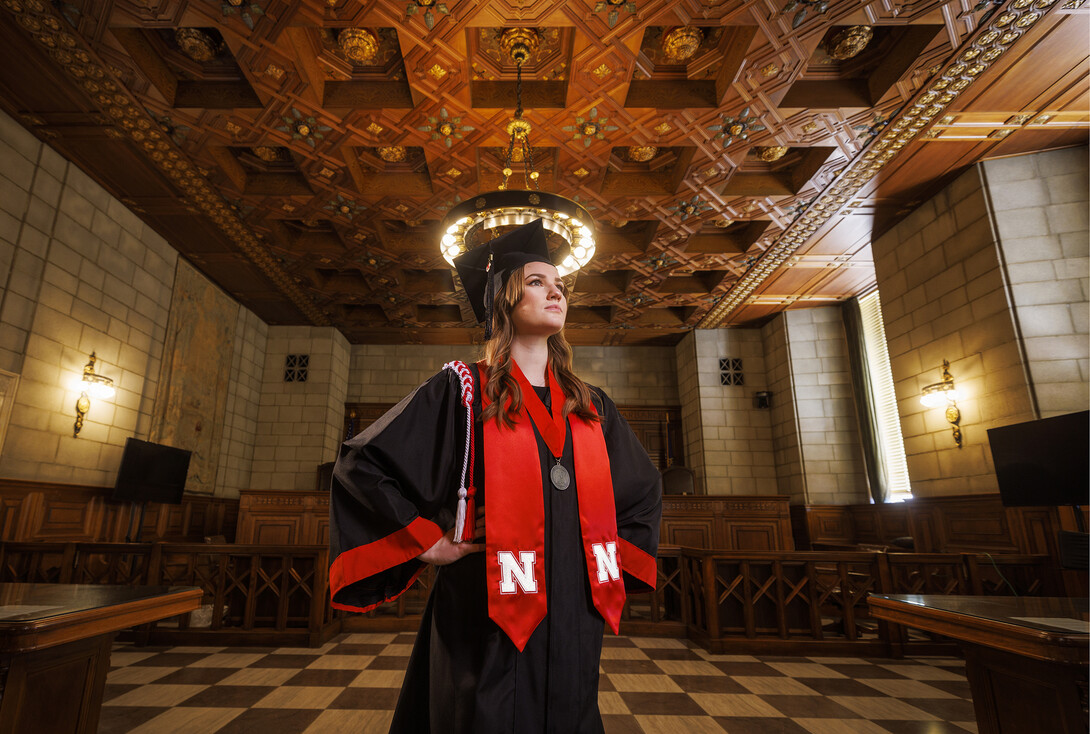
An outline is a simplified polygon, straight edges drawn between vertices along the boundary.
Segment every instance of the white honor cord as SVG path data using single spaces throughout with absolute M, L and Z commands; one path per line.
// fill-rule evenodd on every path
M 444 364 L 443 368 L 452 370 L 457 374 L 460 380 L 462 403 L 466 410 L 466 435 L 464 457 L 460 483 L 458 491 L 458 500 L 456 512 L 454 535 L 454 542 L 458 543 L 462 541 L 466 521 L 467 507 L 467 497 L 466 478 L 469 464 L 470 448 L 472 437 L 472 376 L 468 368 L 463 362 L 455 361 Z

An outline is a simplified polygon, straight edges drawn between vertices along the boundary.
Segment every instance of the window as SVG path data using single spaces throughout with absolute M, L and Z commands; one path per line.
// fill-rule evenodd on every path
M 886 462 L 888 486 L 888 502 L 898 502 L 913 498 L 911 490 L 887 345 L 881 311 L 879 294 L 876 290 L 859 298 L 861 325 L 872 389 L 877 424 L 875 428 L 878 443 Z
M 306 382 L 307 378 L 309 359 L 309 355 L 294 355 L 288 354 L 285 359 L 284 382 Z
M 742 366 L 742 360 L 735 358 L 719 358 L 719 365 L 721 376 L 721 386 L 744 386 L 744 381 Z

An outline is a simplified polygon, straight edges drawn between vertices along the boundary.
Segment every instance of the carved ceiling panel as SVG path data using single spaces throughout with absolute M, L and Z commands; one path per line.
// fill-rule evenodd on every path
M 480 338 L 453 272 L 439 253 L 440 222 L 450 207 L 499 185 L 517 90 L 520 86 L 540 189 L 570 197 L 592 213 L 598 229 L 596 257 L 574 279 L 568 338 L 586 344 L 671 344 L 690 328 L 760 323 L 781 310 L 836 302 L 874 287 L 869 243 L 967 166 L 985 157 L 1086 142 L 1089 122 L 1081 0 L 859 2 L 686 0 L 668 3 L 581 0 L 531 3 L 418 0 L 219 0 L 68 0 L 1 0 L 0 105 L 45 141 L 79 164 L 201 269 L 269 323 L 334 325 L 353 342 L 460 343 Z M 529 51 L 520 82 L 509 50 L 517 42 Z M 510 185 L 529 188 L 516 155 Z

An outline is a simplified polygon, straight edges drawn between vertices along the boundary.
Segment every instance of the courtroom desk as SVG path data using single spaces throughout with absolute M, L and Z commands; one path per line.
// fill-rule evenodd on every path
M 970 681 L 979 734 L 1085 734 L 1089 724 L 1087 708 L 1088 619 L 1087 598 L 990 597 L 939 595 L 872 595 L 867 599 L 873 617 L 958 639 L 966 655 L 966 675 Z
M 712 495 L 669 495 L 663 497 L 663 514 L 661 523 L 660 542 L 664 545 L 684 546 L 701 549 L 770 551 L 794 551 L 788 500 L 786 496 Z
M 238 521 L 235 542 L 239 544 L 284 545 L 329 545 L 329 507 L 330 491 L 326 491 L 246 490 L 240 492 Z
M 194 587 L 82 585 L 0 583 L 0 734 L 96 734 L 113 639 L 117 631 L 192 611 L 200 606 L 202 591 Z

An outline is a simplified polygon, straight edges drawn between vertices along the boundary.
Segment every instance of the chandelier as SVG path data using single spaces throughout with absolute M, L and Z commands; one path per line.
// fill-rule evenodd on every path
M 534 151 L 530 141 L 531 125 L 523 116 L 521 76 L 523 65 L 537 49 L 539 41 L 535 29 L 513 28 L 505 30 L 500 39 L 500 46 L 516 64 L 516 107 L 514 116 L 505 128 L 509 138 L 504 154 L 502 180 L 495 191 L 482 193 L 452 208 L 442 222 L 443 233 L 440 246 L 443 257 L 453 266 L 454 259 L 462 253 L 482 245 L 496 236 L 495 229 L 521 226 L 537 219 L 541 220 L 551 242 L 556 243 L 554 260 L 561 260 L 556 266 L 561 277 L 575 272 L 591 260 L 595 252 L 595 231 L 593 219 L 583 206 L 560 195 L 540 191 L 539 182 L 540 174 L 534 166 Z M 512 164 L 522 161 L 524 189 L 510 187 L 513 171 Z M 485 239 L 484 230 L 493 230 L 492 236 Z

